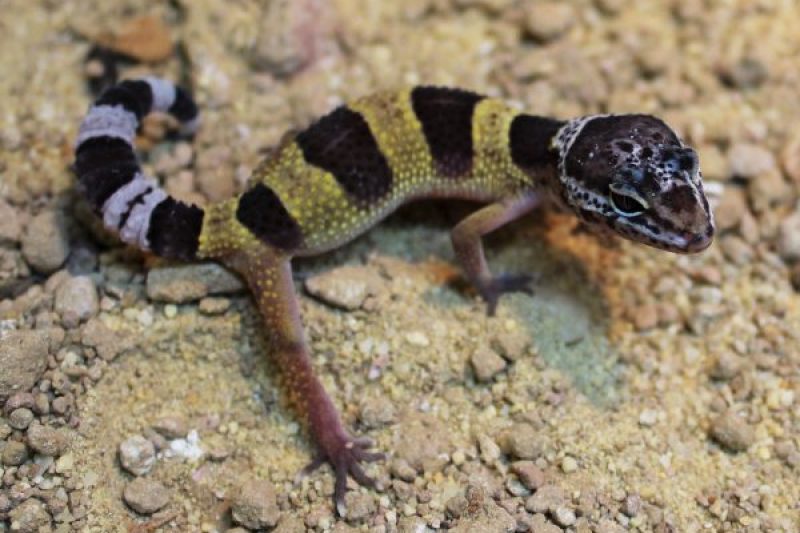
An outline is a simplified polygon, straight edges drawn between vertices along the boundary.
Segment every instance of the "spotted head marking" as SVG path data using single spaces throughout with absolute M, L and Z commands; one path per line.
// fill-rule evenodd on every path
M 628 239 L 678 253 L 690 253 L 702 251 L 710 245 L 714 232 L 713 216 L 703 190 L 699 161 L 696 152 L 683 144 L 673 130 L 658 118 L 647 115 L 597 115 L 578 118 L 563 126 L 552 141 L 559 154 L 559 178 L 554 185 L 556 196 L 592 228 L 609 230 Z

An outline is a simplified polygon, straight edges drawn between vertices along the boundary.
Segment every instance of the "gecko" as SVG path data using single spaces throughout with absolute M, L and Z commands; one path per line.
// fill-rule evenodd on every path
M 135 134 L 144 116 L 152 112 L 171 113 L 181 124 L 182 133 L 192 135 L 200 124 L 197 105 L 186 90 L 158 77 L 122 81 L 106 90 L 89 109 L 77 133 L 74 170 L 83 193 L 105 225 L 124 242 L 161 257 L 183 261 L 216 260 L 241 275 L 253 293 L 291 406 L 307 428 L 318 453 L 304 470 L 305 474 L 328 462 L 334 474 L 334 504 L 340 515 L 346 514 L 345 499 L 348 479 L 372 488 L 377 482 L 365 473 L 363 463 L 383 459 L 367 438 L 354 437 L 313 370 L 311 350 L 305 334 L 292 275 L 291 258 L 318 254 L 336 248 L 362 234 L 401 205 L 417 199 L 446 198 L 469 200 L 483 205 L 451 229 L 452 246 L 466 276 L 494 315 L 500 295 L 530 289 L 531 276 L 524 274 L 492 274 L 484 253 L 481 237 L 545 204 L 572 213 L 587 226 L 674 253 L 696 253 L 708 248 L 714 237 L 714 219 L 704 192 L 698 155 L 662 119 L 646 114 L 596 114 L 565 120 L 525 113 L 503 101 L 458 88 L 423 86 L 369 95 L 340 106 L 297 133 L 288 136 L 256 168 L 242 194 L 204 207 L 190 205 L 168 195 L 155 179 L 144 174 L 134 149 Z

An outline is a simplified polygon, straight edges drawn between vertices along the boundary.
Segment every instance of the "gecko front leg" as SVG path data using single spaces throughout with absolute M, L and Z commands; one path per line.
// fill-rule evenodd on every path
M 540 197 L 535 192 L 528 192 L 522 195 L 500 201 L 489 205 L 470 215 L 455 226 L 451 232 L 451 240 L 456 254 L 467 277 L 487 303 L 487 314 L 494 316 L 498 300 L 502 294 L 510 292 L 531 292 L 530 284 L 534 277 L 524 274 L 504 274 L 493 276 L 486 261 L 482 243 L 483 236 L 531 211 L 540 204 Z
M 327 462 L 333 468 L 335 479 L 334 499 L 338 513 L 343 516 L 346 512 L 345 498 L 348 475 L 361 485 L 375 487 L 377 483 L 363 471 L 361 463 L 374 461 L 384 458 L 383 454 L 368 451 L 372 441 L 362 438 L 353 438 L 344 427 L 338 411 L 315 374 L 305 336 L 292 276 L 290 258 L 266 249 L 256 254 L 242 254 L 230 259 L 229 264 L 245 276 L 257 302 L 270 338 L 272 355 L 281 372 L 290 404 L 307 427 L 318 449 L 318 456 L 300 473 L 307 474 Z

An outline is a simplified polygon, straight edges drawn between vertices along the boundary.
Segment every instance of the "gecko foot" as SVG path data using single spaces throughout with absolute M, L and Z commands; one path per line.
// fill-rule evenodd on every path
M 518 292 L 522 292 L 529 295 L 533 294 L 532 284 L 536 281 L 536 277 L 528 274 L 501 274 L 494 277 L 488 282 L 479 287 L 479 292 L 487 304 L 487 313 L 490 317 L 495 315 L 497 304 L 500 296 L 506 293 Z
M 365 473 L 360 462 L 372 462 L 384 459 L 385 455 L 381 453 L 367 451 L 374 445 L 370 438 L 351 438 L 345 435 L 341 436 L 326 443 L 326 449 L 322 451 L 300 472 L 299 477 L 304 477 L 326 463 L 330 464 L 333 470 L 335 478 L 334 495 L 334 501 L 338 514 L 342 517 L 346 516 L 346 510 L 345 497 L 347 489 L 347 480 L 348 476 L 352 477 L 356 482 L 363 486 L 382 490 L 382 486 L 373 478 Z

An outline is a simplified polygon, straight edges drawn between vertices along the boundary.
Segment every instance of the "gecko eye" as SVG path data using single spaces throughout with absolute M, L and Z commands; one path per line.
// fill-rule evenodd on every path
M 616 213 L 624 217 L 630 217 L 638 215 L 644 212 L 649 207 L 642 199 L 637 196 L 632 195 L 625 192 L 611 190 L 609 197 L 611 204 Z

